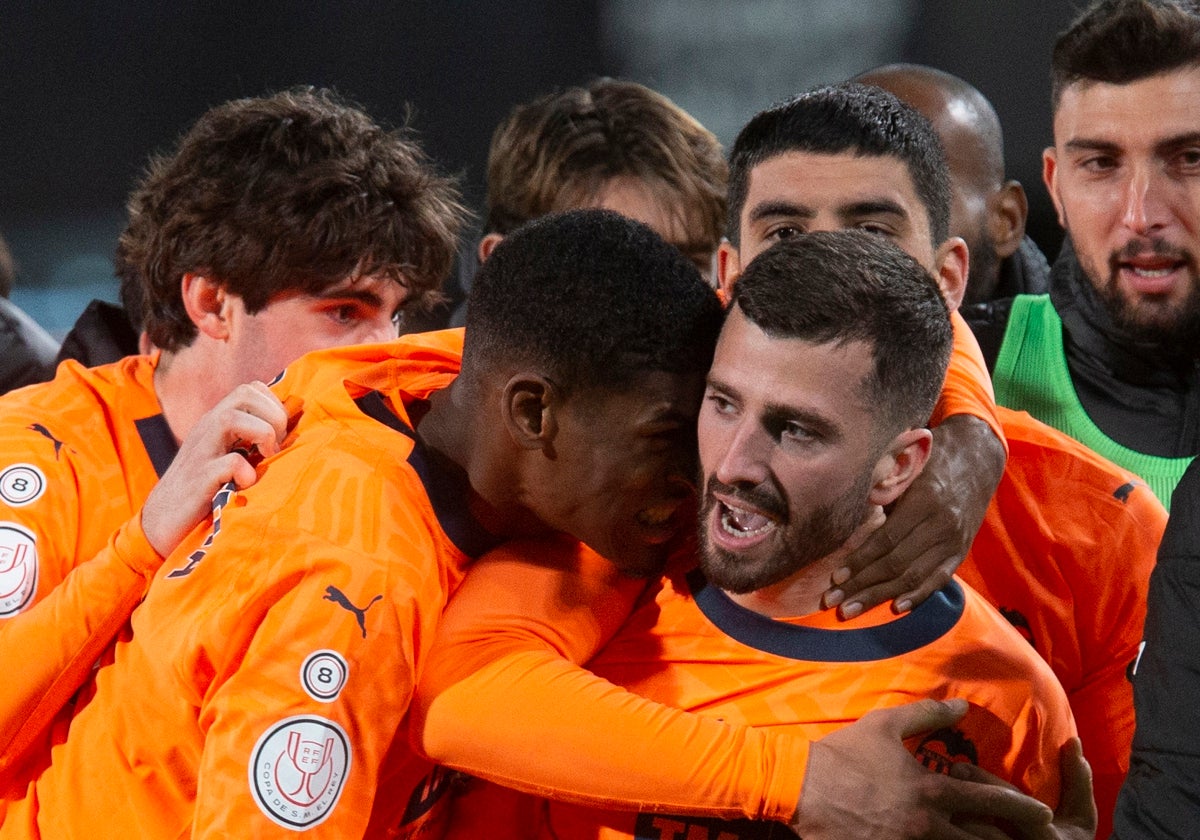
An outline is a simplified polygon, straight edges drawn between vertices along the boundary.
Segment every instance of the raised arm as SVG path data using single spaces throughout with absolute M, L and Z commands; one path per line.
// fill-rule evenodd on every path
M 104 514 L 88 507 L 88 493 L 70 492 L 69 474 L 88 465 L 76 465 L 71 452 L 61 450 L 53 463 L 42 464 L 53 499 L 31 511 L 19 513 L 43 565 L 54 573 L 69 570 L 32 608 L 0 623 L 0 661 L 21 663 L 16 673 L 0 683 L 0 780 L 38 745 L 51 722 L 88 677 L 96 661 L 128 620 L 165 555 L 210 512 L 215 494 L 230 481 L 240 488 L 254 483 L 256 473 L 242 452 L 256 446 L 264 455 L 275 452 L 287 426 L 282 404 L 261 382 L 239 387 L 204 416 L 191 433 L 139 513 L 120 527 L 98 554 L 72 567 L 77 550 L 63 523 Z

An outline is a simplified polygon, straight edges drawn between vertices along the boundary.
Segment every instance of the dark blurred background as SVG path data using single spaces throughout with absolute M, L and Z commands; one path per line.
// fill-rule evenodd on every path
M 335 4 L 126 1 L 106 4 L 13 2 L 0 5 L 0 229 L 19 264 L 14 300 L 60 338 L 91 296 L 116 299 L 110 259 L 123 220 L 123 201 L 151 152 L 165 151 L 204 109 L 228 99 L 303 84 L 333 86 L 389 125 L 409 122 L 444 169 L 459 174 L 470 206 L 481 206 L 486 150 L 493 127 L 514 103 L 603 74 L 631 78 L 662 91 L 696 116 L 727 145 L 752 113 L 807 86 L 839 80 L 880 63 L 903 60 L 931 64 L 966 78 L 992 99 L 1005 129 L 1009 173 L 1024 183 L 1031 202 L 1030 232 L 1052 259 L 1061 238 L 1040 178 L 1040 152 L 1050 139 L 1047 74 L 1050 45 L 1080 3 L 1067 0 L 651 0 L 348 2 Z

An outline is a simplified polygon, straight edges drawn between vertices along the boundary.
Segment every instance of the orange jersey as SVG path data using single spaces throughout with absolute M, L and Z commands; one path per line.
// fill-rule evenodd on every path
M 1070 438 L 1022 412 L 998 408 L 1011 455 L 985 519 L 959 574 L 1008 618 L 1050 665 L 1067 693 L 1092 772 L 1101 827 L 1110 827 L 1117 792 L 1128 768 L 1134 725 L 1132 686 L 1125 674 L 1135 658 L 1142 635 L 1150 573 L 1167 519 L 1166 511 L 1143 482 Z
M 390 756 L 419 666 L 444 603 L 469 558 L 493 544 L 468 514 L 461 478 L 421 445 L 411 429 L 410 410 L 457 375 L 458 352 L 426 347 L 409 358 L 383 344 L 382 358 L 366 366 L 362 347 L 347 351 L 357 362 L 342 369 L 333 350 L 296 364 L 277 386 L 297 415 L 282 452 L 262 464 L 258 483 L 244 491 L 226 494 L 210 525 L 196 529 L 163 564 L 132 621 L 132 635 L 118 642 L 112 663 L 99 670 L 72 722 L 68 740 L 53 749 L 50 765 L 17 799 L 7 802 L 0 837 L 67 837 L 288 836 L 301 829 L 320 836 L 361 836 L 372 808 L 377 780 L 398 757 Z M 286 392 L 292 378 L 307 383 L 301 396 Z
M 931 421 L 933 426 L 954 415 L 967 414 L 977 417 L 986 423 L 1000 441 L 1004 442 L 1002 427 L 997 415 L 993 388 L 980 348 L 971 331 L 959 313 L 955 311 L 950 314 L 954 338 L 952 352 L 942 390 Z
M 944 771 L 952 761 L 972 761 L 1054 806 L 1059 796 L 1058 748 L 1075 733 L 1066 699 L 1049 669 L 991 607 L 967 587 L 953 583 L 910 613 L 896 618 L 885 605 L 845 623 L 829 611 L 789 621 L 776 621 L 742 608 L 694 572 L 669 575 L 589 665 L 595 674 L 645 697 L 730 723 L 793 732 L 814 740 L 875 710 L 926 697 L 965 697 L 971 704 L 966 718 L 953 728 L 909 741 L 917 757 L 933 769 Z M 473 790 L 458 803 L 451 837 L 475 836 L 482 821 L 499 814 L 525 821 L 512 833 L 513 837 L 606 838 L 768 837 L 786 833 L 772 824 L 605 810 L 551 801 L 521 802 L 495 789 Z M 625 743 L 617 733 L 608 733 L 608 749 L 621 753 Z M 656 792 L 649 786 L 644 795 L 652 800 Z
M 158 355 L 130 357 L 110 365 L 87 370 L 74 362 L 63 363 L 53 381 L 9 393 L 0 400 L 0 569 L 0 651 L 4 662 L 18 663 L 17 674 L 0 685 L 0 780 L 41 735 L 60 705 L 88 675 L 99 651 L 88 647 L 89 639 L 102 638 L 105 645 L 114 637 L 141 596 L 160 559 L 146 541 L 136 514 L 175 454 L 175 441 L 161 414 L 152 383 Z

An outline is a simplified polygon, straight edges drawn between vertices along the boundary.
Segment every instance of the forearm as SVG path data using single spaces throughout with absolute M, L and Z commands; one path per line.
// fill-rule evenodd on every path
M 528 650 L 504 655 L 436 695 L 427 705 L 414 707 L 416 746 L 436 761 L 510 787 L 551 798 L 621 809 L 781 820 L 793 818 L 807 767 L 808 741 L 780 737 L 667 708 L 621 689 L 547 651 Z
M 621 809 L 669 810 L 684 813 L 788 819 L 796 808 L 807 759 L 807 743 L 782 740 L 662 706 L 620 689 L 574 664 L 590 658 L 625 619 L 643 585 L 614 577 L 607 563 L 570 540 L 512 542 L 476 564 L 444 614 L 413 705 L 413 746 L 437 761 L 527 792 Z
M 147 543 L 140 525 L 140 518 L 136 516 L 114 534 L 107 546 L 98 555 L 74 569 L 48 596 L 29 611 L 0 624 L 0 661 L 20 663 L 16 672 L 0 682 L 0 776 L 10 771 L 41 738 L 52 720 L 88 677 L 95 663 L 119 632 L 144 594 L 149 581 L 162 560 Z

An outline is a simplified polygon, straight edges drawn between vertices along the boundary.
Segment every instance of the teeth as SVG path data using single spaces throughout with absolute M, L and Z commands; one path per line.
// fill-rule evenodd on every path
M 1134 266 L 1132 269 L 1135 274 L 1142 277 L 1151 278 L 1155 278 L 1166 277 L 1174 271 L 1174 268 L 1148 269 Z
M 669 521 L 675 509 L 675 505 L 661 505 L 656 507 L 644 509 L 639 512 L 637 516 L 637 521 L 641 524 L 653 527 L 664 525 Z
M 765 516 L 740 509 L 724 506 L 720 519 L 720 523 L 723 530 L 730 535 L 741 537 L 755 536 L 765 533 L 775 527 L 775 523 Z

